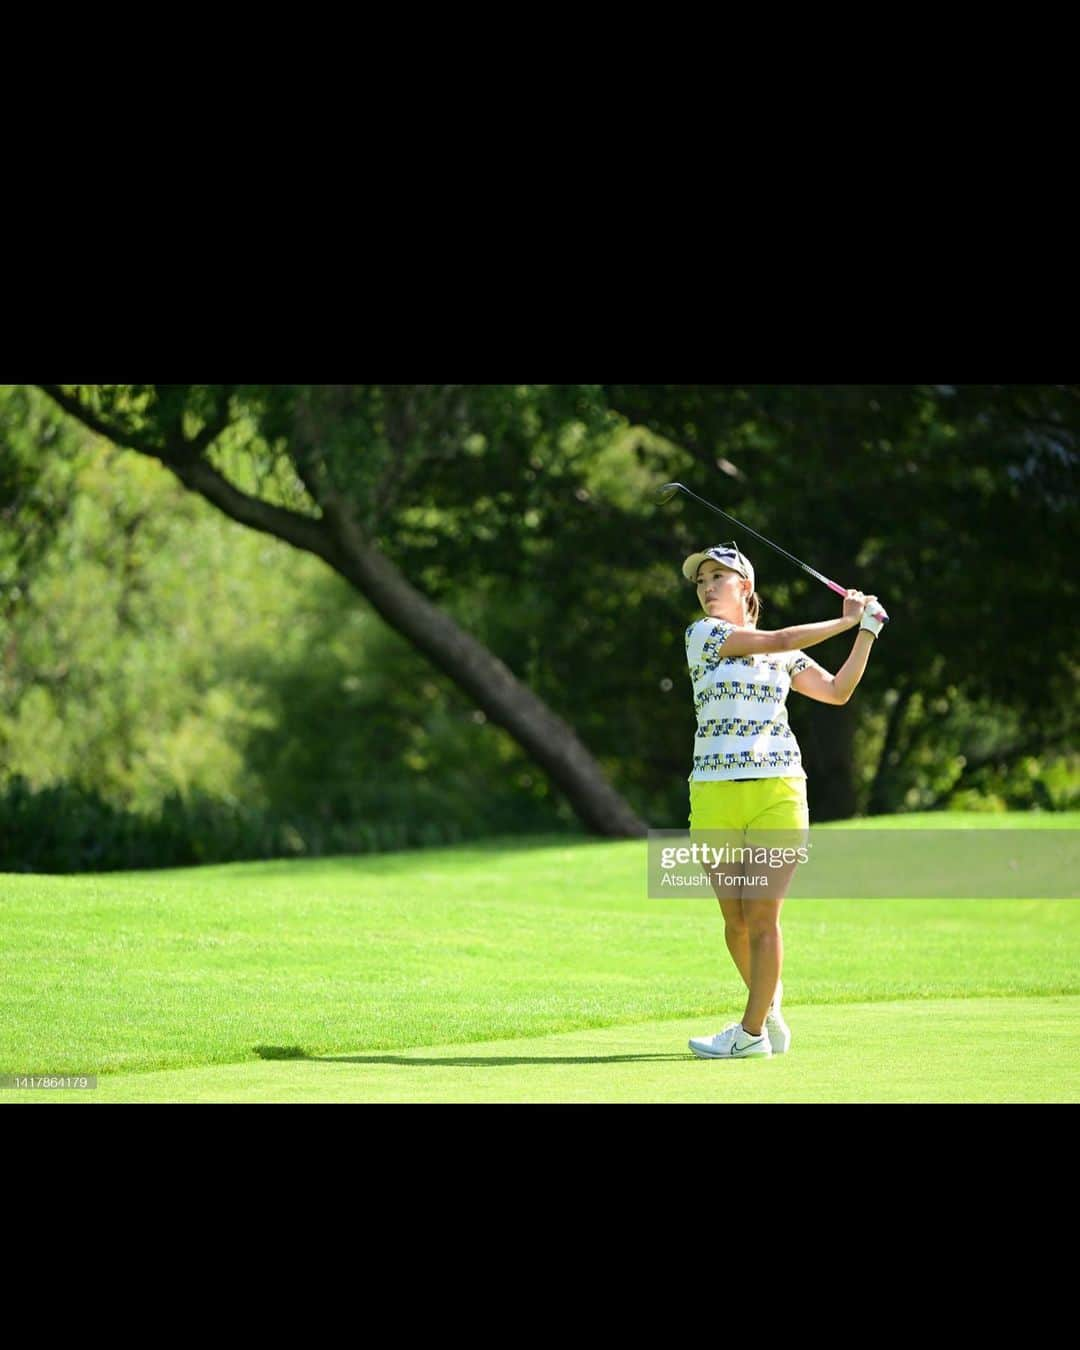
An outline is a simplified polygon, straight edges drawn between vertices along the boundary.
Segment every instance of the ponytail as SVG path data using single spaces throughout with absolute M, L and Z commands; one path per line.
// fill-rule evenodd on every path
M 755 590 L 747 601 L 746 605 L 747 625 L 756 628 L 760 617 L 761 609 L 761 598 Z

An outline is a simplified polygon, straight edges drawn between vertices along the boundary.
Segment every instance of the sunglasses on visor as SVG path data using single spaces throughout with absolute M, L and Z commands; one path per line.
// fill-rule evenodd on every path
M 747 561 L 734 541 L 729 541 L 715 546 L 715 551 L 734 554 L 737 561 L 745 570 Z M 718 561 L 710 558 L 705 560 L 701 565 L 704 566 L 710 561 Z

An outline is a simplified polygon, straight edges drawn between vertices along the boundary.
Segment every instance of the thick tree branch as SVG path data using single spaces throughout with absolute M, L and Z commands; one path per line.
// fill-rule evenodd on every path
M 111 425 L 65 393 L 59 386 L 38 386 L 57 402 L 59 406 L 89 429 L 117 444 L 158 460 L 174 474 L 184 486 L 200 494 L 233 520 L 309 551 L 340 570 L 337 545 L 322 523 L 310 517 L 273 505 L 239 490 L 201 456 L 192 453 L 203 434 L 191 441 L 183 440 L 166 448 L 148 447 L 130 432 Z M 208 434 L 217 421 L 203 429 Z M 207 444 L 215 437 L 207 435 Z M 220 425 L 214 435 L 220 434 Z
M 357 523 L 347 501 L 326 488 L 321 499 L 324 516 L 332 528 L 339 553 L 332 564 L 390 624 L 471 697 L 495 724 L 505 727 L 562 790 L 586 824 L 604 834 L 639 838 L 648 828 L 606 780 L 589 751 L 570 726 L 554 712 L 497 657 L 408 582 L 397 567 L 374 546 Z
M 151 440 L 145 440 L 129 429 L 122 428 L 111 423 L 88 408 L 76 397 L 66 393 L 61 386 L 42 384 L 36 386 L 56 402 L 58 406 L 90 430 L 117 445 L 131 448 L 150 455 L 158 455 L 161 449 Z
M 177 460 L 167 452 L 156 456 L 185 486 L 201 495 L 232 519 L 247 526 L 275 536 L 314 554 L 340 570 L 340 560 L 336 543 L 321 521 L 274 505 L 240 491 L 204 459 Z

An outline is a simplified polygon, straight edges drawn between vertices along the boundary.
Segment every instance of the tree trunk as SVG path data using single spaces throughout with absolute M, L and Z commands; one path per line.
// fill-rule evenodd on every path
M 496 656 L 411 585 L 396 566 L 367 539 L 344 502 L 323 486 L 318 491 L 323 518 L 300 517 L 239 492 L 204 460 L 175 458 L 164 461 L 183 483 L 233 518 L 319 555 L 369 601 L 383 619 L 469 695 L 490 720 L 505 728 L 565 796 L 585 826 L 598 834 L 615 837 L 642 837 L 649 829 L 611 784 L 575 732 L 523 683 Z
M 387 557 L 346 530 L 340 533 L 341 554 L 334 565 L 390 624 L 473 699 L 491 721 L 505 728 L 566 796 L 585 826 L 602 835 L 639 838 L 648 829 L 606 779 L 598 764 L 570 726 L 530 690 L 497 657 L 415 589 Z

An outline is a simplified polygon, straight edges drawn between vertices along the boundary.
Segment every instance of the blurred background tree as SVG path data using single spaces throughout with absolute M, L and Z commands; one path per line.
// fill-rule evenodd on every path
M 677 477 L 838 580 L 878 592 L 894 615 L 856 699 L 842 710 L 791 698 L 817 818 L 950 805 L 1054 809 L 1077 801 L 1075 591 L 1076 387 L 794 386 L 65 386 L 59 394 L 89 411 L 76 420 L 36 388 L 0 388 L 0 868 L 156 865 L 234 857 L 404 846 L 486 834 L 582 828 L 580 804 L 412 635 L 392 626 L 336 559 L 239 526 L 191 487 L 201 462 L 244 498 L 310 521 L 354 501 L 351 525 L 415 593 L 480 644 L 571 731 L 635 820 L 682 826 L 694 726 L 682 638 L 697 601 L 677 570 L 684 554 L 734 534 L 691 502 L 655 509 L 654 487 Z M 788 563 L 743 538 L 757 566 L 768 627 L 832 616 L 835 598 Z M 842 637 L 813 652 L 835 670 L 850 644 Z

